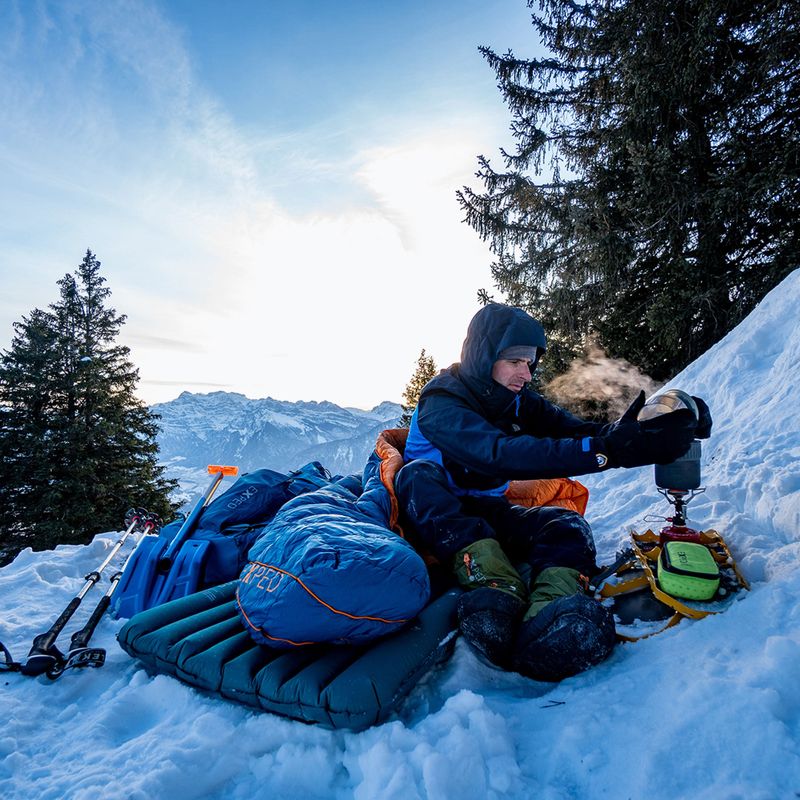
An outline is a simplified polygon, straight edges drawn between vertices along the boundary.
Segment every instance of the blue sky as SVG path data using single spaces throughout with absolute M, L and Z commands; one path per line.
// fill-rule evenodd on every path
M 454 191 L 473 182 L 478 153 L 499 160 L 499 146 L 510 144 L 509 119 L 491 71 L 477 52 L 479 43 L 531 57 L 539 51 L 525 0 L 366 2 L 147 0 L 1 0 L 0 5 L 0 271 L 0 348 L 10 345 L 13 321 L 57 298 L 56 280 L 79 263 L 88 247 L 101 259 L 115 308 L 129 319 L 121 335 L 141 373 L 139 393 L 148 403 L 170 399 L 184 390 L 200 392 L 222 389 L 288 400 L 325 400 L 365 408 L 384 400 L 399 400 L 423 346 L 442 367 L 456 359 L 480 287 L 491 288 L 488 247 L 462 222 Z

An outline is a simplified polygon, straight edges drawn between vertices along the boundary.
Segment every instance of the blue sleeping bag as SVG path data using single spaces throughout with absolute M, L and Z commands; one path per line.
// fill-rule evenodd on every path
M 257 642 L 277 649 L 323 643 L 358 644 L 397 630 L 423 610 L 430 597 L 430 585 L 425 562 L 403 538 L 388 529 L 391 498 L 379 478 L 377 462 L 371 460 L 364 474 L 364 491 L 358 496 L 340 484 L 334 484 L 288 501 L 261 533 L 249 552 L 249 561 L 240 576 L 236 597 L 237 608 L 247 630 Z

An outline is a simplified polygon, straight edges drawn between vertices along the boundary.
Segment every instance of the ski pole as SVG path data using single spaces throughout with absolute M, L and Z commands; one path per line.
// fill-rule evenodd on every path
M 100 579 L 101 574 L 133 531 L 140 526 L 148 513 L 141 509 L 130 509 L 126 515 L 125 521 L 128 527 L 99 567 L 85 576 L 86 582 L 80 591 L 68 604 L 48 631 L 35 637 L 25 663 L 20 666 L 20 671 L 27 676 L 37 676 L 57 669 L 64 661 L 64 656 L 55 645 L 55 641 L 79 606 L 83 598 Z
M 114 591 L 123 574 L 120 569 L 111 577 L 109 588 L 98 602 L 84 626 L 72 634 L 68 652 L 61 662 L 54 665 L 46 673 L 48 678 L 55 680 L 67 669 L 82 667 L 100 667 L 104 664 L 106 652 L 104 648 L 89 648 L 88 643 L 98 624 L 108 608 Z M 156 514 L 147 514 L 143 528 L 145 535 L 151 532 L 157 533 L 161 526 L 161 519 Z

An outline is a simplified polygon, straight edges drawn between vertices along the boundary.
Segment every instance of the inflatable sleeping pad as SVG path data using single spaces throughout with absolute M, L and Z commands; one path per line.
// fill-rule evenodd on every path
M 457 629 L 455 609 L 460 590 L 453 589 L 442 594 L 398 632 L 362 645 L 319 645 L 283 651 L 257 645 L 245 629 L 235 607 L 236 580 L 136 614 L 123 627 L 117 637 L 122 648 L 152 673 L 166 673 L 196 688 L 253 708 L 333 729 L 362 730 L 385 720 L 426 672 L 451 654 Z

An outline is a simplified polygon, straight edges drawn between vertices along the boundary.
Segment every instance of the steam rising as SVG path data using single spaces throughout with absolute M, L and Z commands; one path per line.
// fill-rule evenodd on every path
M 587 341 L 585 357 L 573 361 L 567 372 L 550 382 L 544 389 L 545 394 L 557 404 L 581 416 L 614 420 L 622 414 L 642 388 L 649 397 L 660 386 L 636 367 L 623 359 L 610 358 L 595 339 L 590 337 Z

